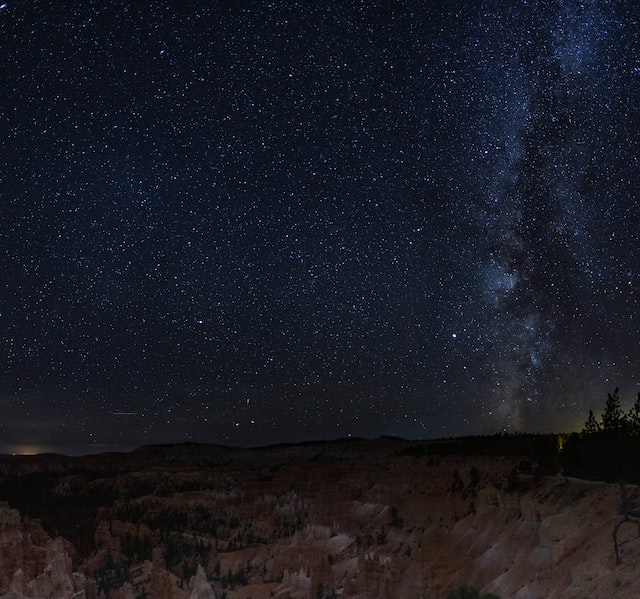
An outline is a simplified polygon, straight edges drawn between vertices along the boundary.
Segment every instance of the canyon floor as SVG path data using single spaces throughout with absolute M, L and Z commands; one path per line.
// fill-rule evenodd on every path
M 443 598 L 463 583 L 505 599 L 640 597 L 640 528 L 631 520 L 619 527 L 620 562 L 615 559 L 613 528 L 621 518 L 619 485 L 579 480 L 542 472 L 529 458 L 447 454 L 446 444 L 438 446 L 392 439 L 338 441 L 251 449 L 237 449 L 195 444 L 145 447 L 131 453 L 75 457 L 53 455 L 0 457 L 0 599 L 42 598 L 113 599 L 198 599 Z M 628 485 L 629 500 L 640 503 L 640 490 Z

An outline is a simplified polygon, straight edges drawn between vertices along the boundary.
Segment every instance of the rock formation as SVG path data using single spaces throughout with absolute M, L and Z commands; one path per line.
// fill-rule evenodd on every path
M 0 476 L 11 469 L 0 489 L 0 498 L 22 497 L 12 491 L 24 469 L 24 476 L 46 473 L 37 492 L 46 502 L 31 500 L 0 505 L 0 599 L 131 599 L 143 596 L 152 599 L 242 599 L 339 597 L 357 599 L 443 597 L 464 583 L 505 598 L 640 597 L 640 584 L 635 567 L 640 558 L 640 540 L 634 527 L 619 529 L 620 565 L 616 561 L 611 530 L 619 515 L 619 487 L 556 476 L 534 476 L 530 468 L 519 468 L 521 459 L 428 454 L 408 442 L 385 440 L 376 442 L 357 441 L 268 448 L 256 451 L 190 446 L 182 454 L 178 448 L 149 448 L 131 455 L 78 458 L 46 458 L 0 464 Z M 628 485 L 630 500 L 638 501 L 638 489 Z M 17 509 L 41 519 L 22 517 Z
M 189 585 L 191 589 L 189 599 L 216 599 L 213 589 L 207 578 L 206 573 L 200 564 L 196 573 L 191 580 Z
M 71 562 L 63 538 L 49 539 L 36 521 L 20 518 L 19 510 L 2 507 L 0 511 L 0 568 L 1 572 L 0 595 L 1 599 L 20 599 L 24 597 L 41 599 L 86 599 L 84 591 L 84 576 L 71 573 Z

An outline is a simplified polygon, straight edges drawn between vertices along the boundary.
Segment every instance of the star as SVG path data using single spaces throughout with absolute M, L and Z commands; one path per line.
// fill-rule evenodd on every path
M 63 11 L 59 3 L 43 2 L 37 16 L 23 3 L 0 3 L 0 62 L 7 80 L 0 222 L 0 398 L 5 450 L 28 445 L 77 453 L 104 446 L 116 449 L 188 439 L 254 445 L 333 437 L 346 428 L 355 436 L 393 435 L 414 438 L 513 431 L 545 432 L 580 425 L 613 386 L 620 386 L 622 401 L 632 401 L 640 383 L 636 361 L 638 330 L 638 156 L 636 7 L 632 4 L 567 3 L 497 5 L 429 3 L 328 5 L 258 4 L 249 11 L 199 1 L 188 10 L 147 6 L 119 13 L 88 3 Z

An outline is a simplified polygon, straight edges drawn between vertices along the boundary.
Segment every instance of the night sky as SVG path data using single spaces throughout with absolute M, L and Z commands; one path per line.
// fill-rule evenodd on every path
M 178 441 L 254 445 L 348 436 L 427 438 L 506 431 L 547 432 L 581 429 L 590 408 L 600 413 L 608 393 L 618 386 L 626 406 L 640 389 L 640 7 L 631 1 L 371 1 L 133 2 L 8 0 L 0 4 L 0 452 L 56 451 L 82 454 Z

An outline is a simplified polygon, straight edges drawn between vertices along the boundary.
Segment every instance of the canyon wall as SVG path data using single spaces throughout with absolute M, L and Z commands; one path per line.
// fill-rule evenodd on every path
M 140 597 L 176 599 L 357 598 L 444 599 L 455 588 L 465 583 L 505 599 L 612 597 L 640 597 L 640 579 L 635 572 L 640 556 L 639 529 L 630 521 L 619 529 L 620 564 L 616 562 L 612 532 L 619 519 L 620 495 L 619 486 L 541 474 L 530 461 L 519 458 L 433 455 L 408 442 L 381 440 L 278 447 L 252 451 L 203 448 L 155 448 L 142 455 L 50 461 L 0 464 L 0 499 L 13 498 L 11 505 L 0 504 L 0 598 L 136 599 Z M 22 476 L 36 476 L 43 488 L 36 490 L 46 501 L 15 493 Z M 636 487 L 627 487 L 632 503 L 639 497 Z

